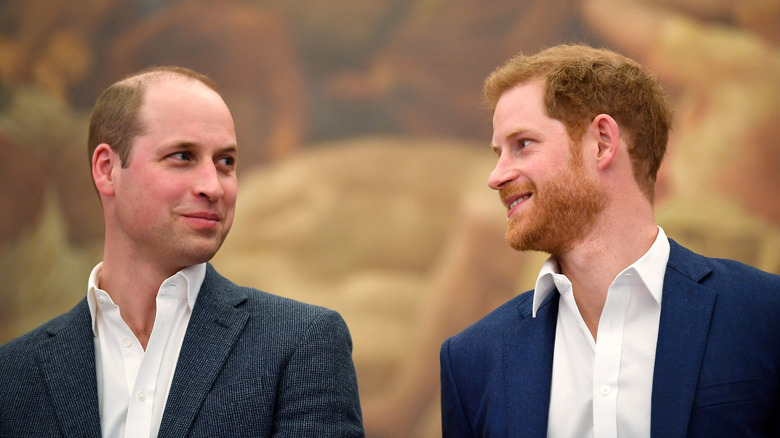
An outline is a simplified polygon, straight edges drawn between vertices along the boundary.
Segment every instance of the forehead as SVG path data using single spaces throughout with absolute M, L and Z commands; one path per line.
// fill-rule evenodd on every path
M 142 108 L 142 112 L 157 112 L 169 110 L 183 111 L 190 110 L 198 111 L 215 107 L 226 107 L 220 96 L 214 91 L 200 82 L 189 78 L 170 77 L 156 79 L 148 83 L 145 90 Z
M 549 117 L 544 100 L 545 85 L 543 80 L 539 79 L 518 84 L 501 95 L 497 103 L 493 118 L 493 136 L 491 146 L 494 150 L 525 136 L 538 141 L 550 140 L 563 141 L 568 140 L 568 133 L 562 121 Z
M 223 151 L 238 151 L 233 121 L 227 106 L 215 91 L 195 80 L 179 80 L 175 79 L 147 84 L 142 105 L 139 111 L 138 120 L 141 129 L 139 135 L 133 139 L 130 164 L 136 161 L 131 158 L 138 154 L 152 156 L 163 153 L 168 149 L 185 146 L 190 149 L 204 150 L 208 153 L 217 153 Z
M 547 116 L 543 101 L 544 83 L 542 80 L 533 80 L 518 84 L 503 93 L 498 99 L 494 113 L 494 119 L 514 116 L 540 115 Z
M 498 144 L 501 140 L 526 131 L 536 129 L 543 129 L 554 120 L 547 115 L 543 102 L 543 83 L 539 81 L 532 81 L 519 84 L 503 93 L 497 102 L 493 117 L 494 144 Z
M 148 84 L 140 112 L 140 118 L 146 134 L 164 132 L 173 135 L 174 133 L 191 134 L 197 133 L 231 137 L 235 144 L 235 135 L 232 117 L 226 105 L 218 93 L 200 82 L 186 78 L 173 78 Z

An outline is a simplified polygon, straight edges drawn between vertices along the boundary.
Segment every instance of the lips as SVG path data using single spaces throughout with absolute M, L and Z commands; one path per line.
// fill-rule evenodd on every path
M 194 212 L 190 213 L 185 213 L 180 215 L 190 223 L 200 227 L 211 228 L 216 227 L 223 219 L 219 214 L 211 212 Z
M 511 196 L 504 199 L 504 204 L 507 206 L 508 210 L 507 216 L 508 218 L 512 216 L 520 206 L 532 196 L 531 193 L 523 193 L 525 194 Z
M 183 216 L 194 218 L 210 220 L 217 221 L 221 220 L 220 216 L 218 214 L 214 213 L 203 212 L 201 213 L 194 213 L 184 214 Z

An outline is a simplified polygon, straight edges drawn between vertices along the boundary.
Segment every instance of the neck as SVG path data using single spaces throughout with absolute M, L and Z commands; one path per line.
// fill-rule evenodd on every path
M 135 260 L 122 259 L 120 263 L 111 253 L 105 252 L 98 286 L 109 294 L 114 302 L 120 308 L 120 315 L 145 349 L 154 326 L 156 311 L 156 300 L 158 291 L 163 281 L 175 273 L 161 270 L 155 266 Z
M 598 324 L 607 297 L 608 289 L 619 273 L 643 256 L 650 248 L 656 239 L 658 231 L 650 207 L 648 216 L 647 211 L 636 214 L 604 214 L 588 237 L 575 244 L 572 249 L 561 255 L 556 255 L 561 271 L 571 281 L 575 300 L 584 321 L 596 340 Z

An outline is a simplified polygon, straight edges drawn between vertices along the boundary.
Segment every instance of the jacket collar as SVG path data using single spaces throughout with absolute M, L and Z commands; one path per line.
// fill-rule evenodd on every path
M 249 313 L 239 308 L 247 299 L 246 289 L 240 288 L 217 273 L 213 266 L 208 264 L 205 277 L 186 331 L 158 434 L 158 438 L 187 436 L 202 403 L 217 377 L 229 354 L 249 319 Z
M 690 251 L 670 239 L 671 251 L 664 281 L 664 288 L 655 361 L 651 407 L 651 436 L 685 436 L 692 409 L 717 293 L 699 283 L 712 271 L 705 258 Z
M 249 318 L 249 314 L 238 307 L 248 299 L 245 290 L 219 275 L 213 267 L 208 263 L 205 277 L 193 310 L 180 353 L 158 436 L 162 438 L 186 436 L 202 402 Z M 101 436 L 98 393 L 97 389 L 94 338 L 89 307 L 85 298 L 74 309 L 52 322 L 47 331 L 49 337 L 39 345 L 37 354 L 43 380 L 49 391 L 65 437 Z
M 531 293 L 527 293 L 528 298 L 518 304 L 519 322 L 504 332 L 504 369 L 507 431 L 506 437 L 535 437 L 542 438 L 546 436 L 549 409 L 553 354 L 559 301 L 559 295 L 556 291 L 548 295 L 539 307 L 533 318 Z
M 682 436 L 686 435 L 716 296 L 715 292 L 701 285 L 700 281 L 711 272 L 705 258 L 686 249 L 670 239 L 670 254 L 665 276 L 653 381 L 651 416 L 651 436 Z M 518 323 L 504 332 L 507 436 L 528 437 L 546 437 L 552 374 L 552 366 L 559 299 L 558 292 L 547 296 L 537 311 L 536 318 L 532 318 L 532 293 L 518 303 Z
M 90 322 L 90 314 L 86 299 L 84 299 L 69 312 L 54 321 L 46 330 L 49 338 L 40 343 L 37 349 L 38 361 L 43 381 L 49 391 L 59 423 L 65 437 L 78 437 L 93 436 L 97 437 L 101 435 L 95 361 L 94 340 Z

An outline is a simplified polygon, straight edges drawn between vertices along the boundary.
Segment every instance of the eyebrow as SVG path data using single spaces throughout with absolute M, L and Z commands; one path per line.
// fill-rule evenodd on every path
M 237 154 L 238 150 L 238 149 L 237 145 L 233 144 L 232 144 L 221 149 L 220 151 L 224 153 L 227 152 Z
M 532 130 L 526 127 L 521 127 L 513 130 L 508 133 L 503 139 L 509 139 L 515 137 L 522 136 Z M 491 142 L 489 146 L 491 150 L 495 151 L 501 148 L 501 146 Z
M 198 144 L 194 142 L 188 141 L 184 141 L 180 142 L 174 143 L 163 147 L 164 150 L 190 150 L 198 148 Z M 221 153 L 229 152 L 233 153 L 237 153 L 238 149 L 236 144 L 231 144 L 221 148 L 217 151 Z
M 513 130 L 504 137 L 506 139 L 524 135 L 530 131 L 531 131 L 531 129 L 526 127 L 521 127 Z

